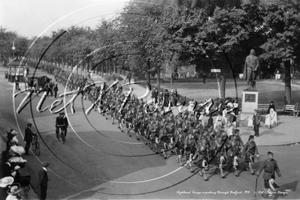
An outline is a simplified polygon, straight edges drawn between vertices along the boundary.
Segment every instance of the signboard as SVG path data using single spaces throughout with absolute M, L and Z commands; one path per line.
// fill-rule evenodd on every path
M 211 69 L 211 72 L 214 73 L 220 73 L 221 71 L 221 69 Z

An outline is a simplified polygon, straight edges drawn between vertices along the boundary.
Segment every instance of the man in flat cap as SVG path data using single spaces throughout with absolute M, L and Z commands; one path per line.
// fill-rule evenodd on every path
M 46 161 L 44 162 L 43 162 L 42 166 L 43 166 L 41 170 L 38 172 L 38 176 L 39 178 L 37 187 L 38 191 L 38 194 L 39 200 L 45 200 L 47 196 L 48 177 L 47 170 L 50 165 L 50 163 Z
M 273 158 L 273 154 L 270 150 L 267 154 L 268 154 L 268 158 L 262 163 L 256 174 L 258 178 L 263 168 L 264 170 L 263 180 L 264 178 L 265 193 L 262 195 L 265 197 L 271 197 L 274 192 L 279 188 L 276 184 L 275 181 L 275 171 L 279 177 L 282 177 L 281 173 L 276 161 Z
M 28 150 L 29 152 L 30 146 L 34 136 L 36 136 L 38 135 L 31 130 L 32 126 L 32 123 L 28 123 L 26 128 L 25 129 L 25 134 L 24 141 L 26 142 L 25 149 L 25 155 L 29 155 Z

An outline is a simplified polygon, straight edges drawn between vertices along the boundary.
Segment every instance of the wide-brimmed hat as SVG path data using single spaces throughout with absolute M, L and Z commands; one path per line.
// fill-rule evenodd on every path
M 11 134 L 16 135 L 18 134 L 18 132 L 14 130 L 13 131 L 12 129 Z
M 8 192 L 9 194 L 13 194 L 14 195 L 19 193 L 20 191 L 21 193 L 21 189 L 17 186 L 15 185 L 11 187 Z
M 45 167 L 49 167 L 50 165 L 51 164 L 47 161 L 46 161 L 42 163 L 42 166 Z
M 32 123 L 27 123 L 27 126 L 32 126 Z
M 1 178 L 0 181 L 0 187 L 4 188 L 8 186 L 9 185 L 13 184 L 14 180 L 14 178 L 10 176 L 6 176 L 8 177 Z

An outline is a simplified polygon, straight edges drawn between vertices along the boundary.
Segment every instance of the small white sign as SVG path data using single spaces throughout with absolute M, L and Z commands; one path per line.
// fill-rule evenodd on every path
M 221 69 L 211 69 L 211 72 L 214 73 L 220 73 L 221 71 Z

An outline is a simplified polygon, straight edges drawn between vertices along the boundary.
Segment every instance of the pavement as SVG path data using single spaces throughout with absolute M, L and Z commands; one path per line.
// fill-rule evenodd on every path
M 83 114 L 92 103 L 77 96 L 74 107 L 75 113 L 70 112 L 70 107 L 65 108 L 70 122 L 66 143 L 64 145 L 56 140 L 54 130 L 54 122 L 57 115 L 53 115 L 47 110 L 43 112 L 37 112 L 35 108 L 38 103 L 40 97 L 32 100 L 32 111 L 29 104 L 20 114 L 14 114 L 16 109 L 26 94 L 20 94 L 17 98 L 12 99 L 12 89 L 13 85 L 5 80 L 3 75 L 0 79 L 1 102 L 0 107 L 0 127 L 3 132 L 8 126 L 16 128 L 19 133 L 18 137 L 20 144 L 24 145 L 22 141 L 23 132 L 27 122 L 33 122 L 37 131 L 40 135 L 39 140 L 41 144 L 41 155 L 37 156 L 33 153 L 25 158 L 30 166 L 32 177 L 36 177 L 38 171 L 41 167 L 41 162 L 46 160 L 51 163 L 49 170 L 48 199 L 174 199 L 254 199 L 255 177 L 242 170 L 238 179 L 232 172 L 226 171 L 224 180 L 212 170 L 208 171 L 209 182 L 205 182 L 197 173 L 193 173 L 176 163 L 175 156 L 171 155 L 166 160 L 156 154 L 141 142 L 119 131 L 116 126 L 111 124 L 111 120 L 104 117 L 93 111 L 87 115 Z M 266 159 L 266 152 L 270 150 L 275 153 L 275 157 L 284 177 L 276 182 L 281 186 L 282 193 L 277 195 L 274 199 L 300 199 L 300 192 L 298 186 L 300 175 L 299 167 L 300 163 L 299 153 L 300 145 L 286 146 L 276 146 L 292 142 L 288 138 L 292 137 L 295 143 L 294 135 L 290 132 L 297 133 L 297 121 L 289 122 L 300 118 L 287 117 L 280 116 L 278 126 L 271 129 L 261 128 L 261 137 L 254 139 L 260 145 L 259 150 L 262 159 Z M 132 85 L 133 91 L 138 96 L 142 96 L 145 92 L 145 88 L 137 84 Z M 246 141 L 252 132 L 245 127 L 241 127 L 242 140 Z M 49 105 L 57 99 L 47 98 L 42 107 Z M 263 181 L 260 176 L 258 184 L 258 191 L 262 191 Z M 257 170 L 261 161 L 257 161 L 253 168 Z M 103 80 L 100 76 L 94 75 L 94 80 Z M 5 68 L 0 66 L 0 74 L 4 74 Z M 59 85 L 59 94 L 64 90 L 63 86 Z M 29 199 L 35 199 L 37 195 L 31 194 Z M 38 69 L 38 75 L 46 74 Z M 270 144 L 274 141 L 273 146 L 262 146 Z M 68 96 L 65 100 L 67 102 L 72 96 Z M 262 198 L 259 194 L 258 199 Z

